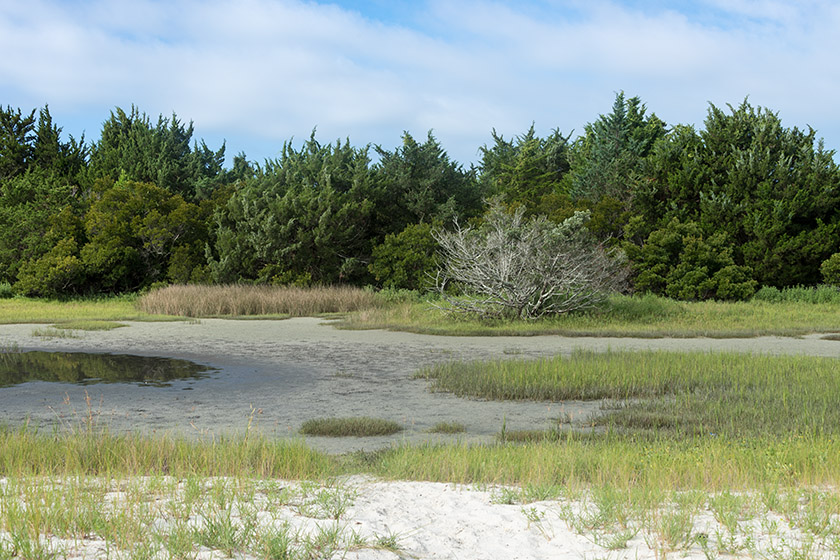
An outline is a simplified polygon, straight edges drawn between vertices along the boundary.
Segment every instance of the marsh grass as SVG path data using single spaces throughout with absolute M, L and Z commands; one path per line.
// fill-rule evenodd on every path
M 333 437 L 362 437 L 391 435 L 403 430 L 401 425 L 393 421 L 384 419 L 367 417 L 349 417 L 345 418 L 319 418 L 306 421 L 301 425 L 300 431 L 302 435 Z
M 152 315 L 138 310 L 135 306 L 136 296 L 113 296 L 105 298 L 82 298 L 67 300 L 54 300 L 35 298 L 16 297 L 8 299 L 0 299 L 0 324 L 24 323 L 59 324 L 68 322 L 93 320 L 100 321 L 148 321 L 171 320 L 175 318 L 159 315 Z
M 840 435 L 840 363 L 836 359 L 802 356 L 775 356 L 728 353 L 680 353 L 656 351 L 603 353 L 578 351 L 569 356 L 560 356 L 539 360 L 509 360 L 443 363 L 423 370 L 417 375 L 432 380 L 432 390 L 452 392 L 460 396 L 502 400 L 530 399 L 552 401 L 610 399 L 615 401 L 613 409 L 594 421 L 599 425 L 640 433 L 673 434 L 680 437 L 698 435 L 722 437 L 756 436 L 769 434 L 811 436 Z
M 90 319 L 86 320 L 78 320 L 68 321 L 64 323 L 60 323 L 53 325 L 53 328 L 61 330 L 92 331 L 106 331 L 129 326 L 124 323 L 113 321 L 95 320 Z
M 428 430 L 430 433 L 449 434 L 457 434 L 467 432 L 466 427 L 463 423 L 454 421 L 450 422 L 443 421 L 437 423 Z
M 340 328 L 361 329 L 387 329 L 429 334 L 464 336 L 512 336 L 557 335 L 574 337 L 593 336 L 658 338 L 663 337 L 683 338 L 694 337 L 727 338 L 769 335 L 796 336 L 811 333 L 830 333 L 840 331 L 840 303 L 835 302 L 818 305 L 799 300 L 731 302 L 681 302 L 651 295 L 639 296 L 613 296 L 601 310 L 529 321 L 484 321 L 443 315 L 431 302 L 403 302 L 388 306 L 368 309 L 345 317 L 337 324 Z
M 48 339 L 53 339 L 57 338 L 61 339 L 74 338 L 80 338 L 80 335 L 75 331 L 67 329 L 61 329 L 54 327 L 42 327 L 32 329 L 31 336 Z
M 310 316 L 357 311 L 386 305 L 385 300 L 378 297 L 373 291 L 347 286 L 301 288 L 290 286 L 244 285 L 173 285 L 153 290 L 139 297 L 136 307 L 144 313 L 197 317 L 296 316 Z

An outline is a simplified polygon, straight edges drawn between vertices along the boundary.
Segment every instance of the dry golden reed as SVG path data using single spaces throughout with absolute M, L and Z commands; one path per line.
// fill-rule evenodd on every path
M 137 308 L 147 313 L 197 317 L 210 317 L 272 315 L 310 316 L 328 313 L 342 313 L 382 306 L 382 301 L 373 292 L 350 286 L 316 287 L 305 288 L 289 286 L 243 285 L 173 285 L 153 290 L 138 299 Z

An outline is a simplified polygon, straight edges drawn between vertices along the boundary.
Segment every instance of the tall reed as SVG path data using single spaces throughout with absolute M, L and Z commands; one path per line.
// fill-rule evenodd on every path
M 147 313 L 197 317 L 253 316 L 258 315 L 311 316 L 328 313 L 343 313 L 382 306 L 384 302 L 371 291 L 349 286 L 317 287 L 305 288 L 290 286 L 245 285 L 173 285 L 153 290 L 137 299 L 137 308 Z

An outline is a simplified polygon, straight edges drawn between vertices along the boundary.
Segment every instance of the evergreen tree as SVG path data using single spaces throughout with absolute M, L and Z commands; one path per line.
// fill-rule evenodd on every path
M 108 178 L 115 180 L 122 176 L 134 181 L 152 183 L 190 200 L 209 197 L 213 190 L 223 182 L 223 169 L 225 146 L 214 152 L 202 141 L 191 149 L 190 144 L 193 133 L 193 122 L 185 126 L 174 113 L 170 119 L 160 116 L 156 125 L 152 125 L 150 118 L 133 106 L 129 113 L 118 107 L 103 125 L 100 140 L 92 146 L 90 158 L 89 175 L 91 182 L 97 179 Z
M 527 214 L 543 214 L 564 219 L 568 215 L 554 216 L 560 212 L 564 212 L 569 205 L 564 197 L 566 189 L 563 179 L 569 170 L 569 139 L 556 130 L 545 138 L 537 137 L 533 124 L 526 133 L 507 141 L 492 130 L 494 144 L 490 147 L 485 145 L 481 149 L 482 158 L 480 179 L 486 193 L 501 200 L 509 206 L 525 206 Z
M 640 179 L 644 161 L 658 139 L 666 135 L 666 124 L 653 114 L 646 117 L 646 108 L 638 97 L 626 98 L 622 92 L 616 95 L 611 114 L 601 116 L 597 121 L 586 125 L 584 135 L 576 141 L 571 151 L 570 193 L 573 198 L 595 201 L 605 197 L 626 201 L 630 198 L 633 184 Z
M 376 234 L 380 239 L 389 233 L 400 233 L 408 225 L 417 223 L 448 222 L 458 216 L 474 215 L 481 211 L 482 199 L 473 169 L 466 171 L 461 166 L 452 160 L 430 131 L 425 142 L 420 144 L 407 131 L 402 137 L 402 146 L 392 152 L 376 147 L 380 160 L 374 169 L 377 184 L 376 207 Z
M 285 143 L 280 158 L 267 162 L 264 169 L 258 168 L 254 177 L 238 182 L 230 200 L 215 213 L 216 241 L 209 256 L 214 279 L 219 282 L 249 281 L 300 284 L 363 283 L 369 279 L 367 268 L 371 252 L 372 180 L 367 149 L 354 149 L 348 142 L 323 145 L 316 141 L 314 134 L 298 151 L 289 142 Z

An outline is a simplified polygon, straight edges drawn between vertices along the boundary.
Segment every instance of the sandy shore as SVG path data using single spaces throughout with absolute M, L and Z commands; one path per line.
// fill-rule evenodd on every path
M 598 402 L 492 402 L 459 398 L 446 394 L 429 392 L 426 381 L 411 378 L 414 372 L 427 365 L 448 360 L 549 356 L 569 353 L 576 349 L 655 349 L 687 351 L 719 350 L 776 354 L 804 354 L 840 357 L 840 342 L 822 339 L 818 334 L 799 338 L 699 339 L 566 338 L 555 336 L 513 337 L 446 337 L 384 331 L 352 331 L 335 329 L 317 318 L 301 318 L 282 321 L 205 319 L 199 322 L 129 323 L 127 327 L 101 332 L 76 332 L 77 338 L 46 338 L 32 335 L 40 325 L 0 325 L 0 347 L 141 355 L 183 358 L 220 368 L 210 379 L 157 388 L 123 384 L 80 386 L 56 383 L 35 382 L 0 389 L 0 422 L 46 426 L 73 422 L 88 415 L 85 399 L 88 395 L 98 419 L 114 430 L 213 435 L 245 431 L 249 424 L 272 436 L 295 437 L 302 421 L 316 417 L 365 415 L 392 419 L 406 428 L 395 436 L 375 438 L 309 438 L 311 446 L 330 452 L 380 448 L 404 441 L 490 441 L 503 425 L 509 430 L 545 428 L 563 414 L 579 424 L 600 410 Z M 430 427 L 441 421 L 465 423 L 467 434 L 444 436 L 428 433 Z
M 205 539 L 209 525 L 228 518 L 232 524 L 233 557 L 246 560 L 264 557 L 262 538 L 282 531 L 294 558 L 369 560 L 425 559 L 522 560 L 556 558 L 630 560 L 727 557 L 748 558 L 807 558 L 817 560 L 836 558 L 840 548 L 835 527 L 818 535 L 805 531 L 797 520 L 766 510 L 757 496 L 741 495 L 751 505 L 738 516 L 737 524 L 721 524 L 706 502 L 678 505 L 668 499 L 653 508 L 627 512 L 627 518 L 598 517 L 600 511 L 592 497 L 585 494 L 567 498 L 522 503 L 507 499 L 513 489 L 473 487 L 427 482 L 388 482 L 357 476 L 323 486 L 289 481 L 257 481 L 254 489 L 239 497 L 235 495 L 221 507 L 211 487 L 226 484 L 224 479 L 205 479 L 202 500 L 190 502 L 189 516 L 173 517 L 172 511 L 183 511 L 184 483 L 157 480 L 153 488 L 147 481 L 106 481 L 98 506 L 102 512 L 132 511 L 149 530 L 140 536 L 157 551 L 153 558 L 168 558 L 171 535 L 186 526 L 193 536 L 189 557 L 204 560 L 231 557 L 222 543 L 212 544 Z M 57 557 L 72 559 L 131 558 L 131 550 L 120 549 L 97 534 L 86 533 L 81 537 L 48 537 L 47 546 Z M 60 482 L 54 491 L 72 494 L 72 482 Z M 0 547 L 11 537 L 0 528 Z M 92 479 L 84 482 L 89 486 L 103 483 Z M 0 491 L 9 483 L 0 477 Z

